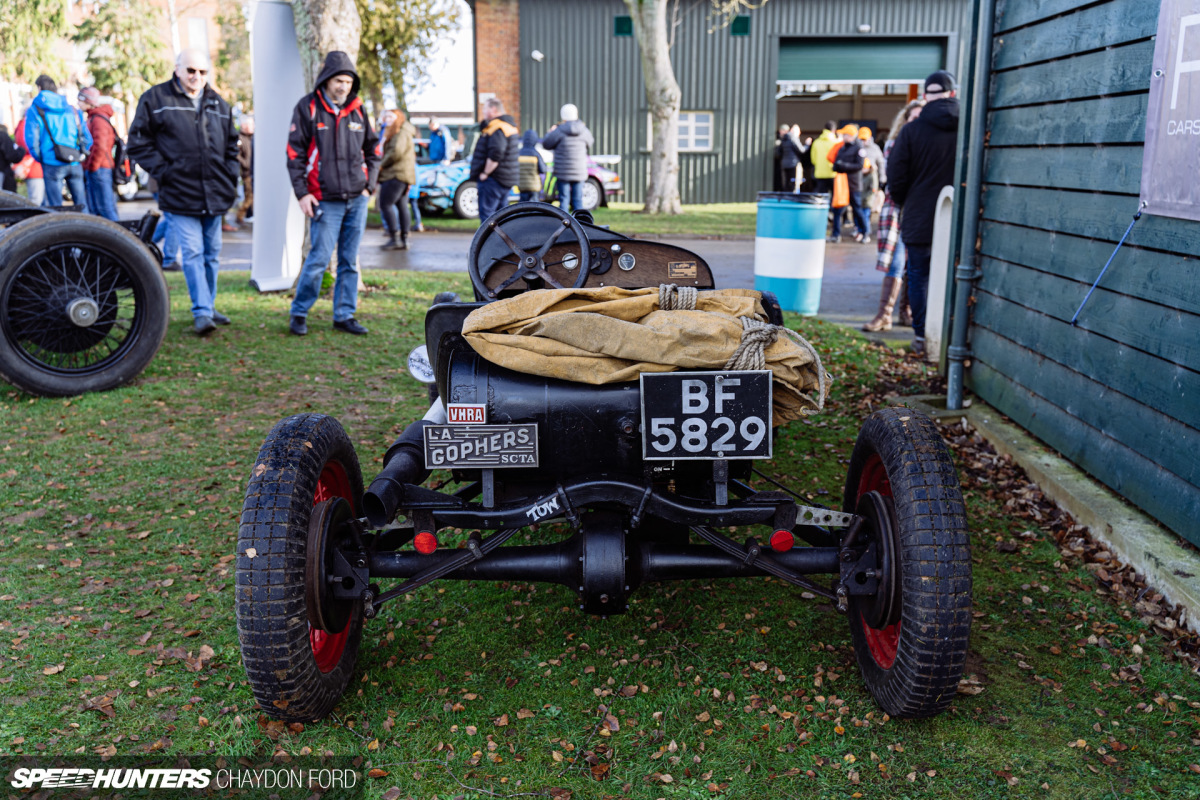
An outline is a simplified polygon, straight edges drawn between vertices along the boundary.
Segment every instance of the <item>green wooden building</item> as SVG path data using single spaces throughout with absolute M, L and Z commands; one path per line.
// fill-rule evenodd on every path
M 993 15 L 990 36 L 983 35 L 986 96 L 984 113 L 966 114 L 965 149 L 986 132 L 980 191 L 959 206 L 968 243 L 961 251 L 964 265 L 978 265 L 970 322 L 966 385 L 984 400 L 1189 541 L 1200 543 L 1200 222 L 1143 215 L 1073 326 L 1070 321 L 1138 209 L 1149 91 L 1160 6 L 1159 0 L 1113 0 L 1085 3 L 1062 0 L 982 0 L 978 13 Z M 1200 141 L 1180 169 L 1200 180 Z M 977 238 L 971 242 L 971 219 L 977 220 Z
M 866 122 L 885 129 L 911 93 L 934 69 L 959 69 L 963 29 L 969 25 L 970 0 L 773 0 L 716 31 L 706 3 L 682 3 L 671 56 L 682 92 L 680 147 L 680 187 L 684 203 L 754 201 L 757 191 L 772 188 L 774 133 L 780 123 L 797 124 L 815 135 L 826 120 Z M 520 125 L 543 133 L 557 121 L 561 105 L 574 102 L 596 138 L 594 153 L 619 155 L 627 200 L 642 201 L 649 160 L 649 120 L 639 53 L 627 7 L 619 0 L 475 0 L 476 66 L 478 93 L 499 95 L 517 114 Z

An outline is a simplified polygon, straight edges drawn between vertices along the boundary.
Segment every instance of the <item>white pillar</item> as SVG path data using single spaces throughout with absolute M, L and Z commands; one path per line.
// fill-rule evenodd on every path
M 943 345 L 947 327 L 947 311 L 946 304 L 951 273 L 950 264 L 950 240 L 953 224 L 953 207 L 954 187 L 947 186 L 943 188 L 936 202 L 928 289 L 925 327 L 926 333 L 926 352 L 938 355 L 941 370 L 945 368 Z
M 254 191 L 254 215 L 251 282 L 260 292 L 281 291 L 291 289 L 301 269 L 304 219 L 292 188 L 286 165 L 286 147 L 294 106 L 306 92 L 295 31 L 292 7 L 286 0 L 255 0 L 251 4 L 250 30 L 255 122 Z

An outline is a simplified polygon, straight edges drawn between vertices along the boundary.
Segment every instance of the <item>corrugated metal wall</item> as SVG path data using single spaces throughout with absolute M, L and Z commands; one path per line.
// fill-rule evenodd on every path
M 678 28 L 672 58 L 683 95 L 682 110 L 716 111 L 715 149 L 710 153 L 680 154 L 680 188 L 684 203 L 753 201 L 758 190 L 771 186 L 778 38 L 796 36 L 856 36 L 859 24 L 870 24 L 871 35 L 958 34 L 969 22 L 968 0 L 773 0 L 751 14 L 751 35 L 733 38 L 727 29 L 708 34 L 707 3 L 697 3 Z M 642 201 L 648 166 L 647 106 L 636 38 L 613 36 L 613 17 L 629 13 L 621 0 L 522 0 L 520 10 L 522 125 L 543 132 L 558 119 L 561 104 L 573 101 L 596 137 L 596 153 L 622 154 L 621 173 L 626 185 L 626 200 Z M 957 63 L 958 39 L 952 39 L 947 57 Z M 529 55 L 535 48 L 547 56 L 537 63 Z
M 1069 322 L 1137 210 L 1149 85 L 1159 7 L 1157 0 L 1113 0 L 1081 7 L 1065 0 L 1010 0 L 998 4 L 991 75 L 980 248 L 982 276 L 975 292 L 968 385 L 990 404 L 1193 543 L 1200 544 L 1200 369 L 1200 223 L 1146 215 L 1138 223 L 1073 328 Z

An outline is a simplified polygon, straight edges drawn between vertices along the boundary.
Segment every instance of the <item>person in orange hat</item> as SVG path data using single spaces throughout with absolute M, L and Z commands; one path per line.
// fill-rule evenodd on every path
M 835 172 L 845 174 L 848 182 L 849 196 L 849 208 L 853 218 L 856 231 L 855 242 L 870 242 L 869 222 L 863 212 L 862 203 L 863 174 L 866 163 L 858 136 L 859 128 L 853 123 L 843 126 L 838 132 L 843 138 L 842 145 L 829 153 Z M 844 209 L 838 207 L 834 213 L 833 237 L 836 242 L 840 237 Z

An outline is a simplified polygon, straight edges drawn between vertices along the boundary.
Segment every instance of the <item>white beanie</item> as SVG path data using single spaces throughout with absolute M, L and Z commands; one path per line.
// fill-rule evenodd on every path
M 577 107 L 573 104 L 568 103 L 562 106 L 560 110 L 560 116 L 563 121 L 577 121 L 579 118 L 579 113 Z

